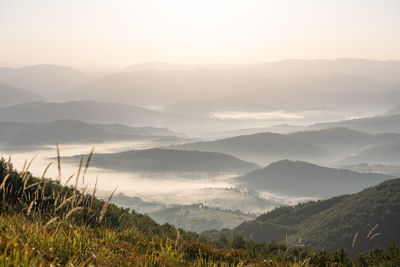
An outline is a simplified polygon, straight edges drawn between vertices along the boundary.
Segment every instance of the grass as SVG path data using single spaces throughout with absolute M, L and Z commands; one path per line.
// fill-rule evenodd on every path
M 400 250 L 395 247 L 387 252 L 377 250 L 369 255 L 350 259 L 343 253 L 329 253 L 314 251 L 306 248 L 290 247 L 284 244 L 270 243 L 260 243 L 245 240 L 239 236 L 229 241 L 222 237 L 218 240 L 212 241 L 196 234 L 176 229 L 170 225 L 158 225 L 148 217 L 116 206 L 110 203 L 115 189 L 106 202 L 95 198 L 96 186 L 92 192 L 86 192 L 87 187 L 81 190 L 77 189 L 83 162 L 81 162 L 74 186 L 69 187 L 61 185 L 61 163 L 58 159 L 59 177 L 55 180 L 45 179 L 46 168 L 41 178 L 33 177 L 28 170 L 32 161 L 26 164 L 21 172 L 14 170 L 10 161 L 2 159 L 0 163 L 0 267 L 5 266 L 211 266 L 318 266 L 367 266 L 371 263 L 387 262 L 386 266 L 396 266 L 400 261 Z M 90 160 L 85 165 L 82 177 L 83 180 Z M 369 235 L 373 235 L 373 229 Z

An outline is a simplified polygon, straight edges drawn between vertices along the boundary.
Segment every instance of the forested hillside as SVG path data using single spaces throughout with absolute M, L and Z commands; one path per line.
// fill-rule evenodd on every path
M 400 232 L 399 228 L 400 218 L 400 179 L 393 179 L 351 195 L 344 195 L 325 200 L 304 203 L 291 207 L 281 207 L 260 216 L 255 220 L 243 223 L 231 231 L 220 232 L 228 235 L 242 235 L 247 239 L 261 241 L 283 241 L 287 239 L 289 243 L 330 251 L 338 250 L 342 248 L 353 256 L 361 252 L 367 252 L 376 247 L 387 247 L 400 240 Z M 207 235 L 216 237 L 216 232 Z

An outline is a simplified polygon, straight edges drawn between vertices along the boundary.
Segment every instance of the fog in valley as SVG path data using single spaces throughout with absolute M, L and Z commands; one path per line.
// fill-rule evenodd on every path
M 58 175 L 56 142 L 61 152 L 61 181 L 71 186 L 75 184 L 81 158 L 84 169 L 90 150 L 94 148 L 88 172 L 78 182 L 80 188 L 92 191 L 97 181 L 97 195 L 105 199 L 117 188 L 113 203 L 148 214 L 160 222 L 174 223 L 168 212 L 186 211 L 183 221 L 174 222 L 180 227 L 197 232 L 234 226 L 277 207 L 356 192 L 400 174 L 400 126 L 398 61 L 341 60 L 294 60 L 253 65 L 228 65 L 140 64 L 94 77 L 82 70 L 52 65 L 37 65 L 19 68 L 0 68 L 0 92 L 4 101 L 0 103 L 0 154 L 6 158 L 10 155 L 13 165 L 20 170 L 33 158 L 30 171 L 39 178 L 48 164 L 53 163 L 45 176 L 56 179 Z M 198 204 L 208 208 L 208 212 L 192 218 L 198 209 Z M 203 214 L 205 222 L 199 225 L 190 223 Z M 388 69 L 394 76 L 379 75 L 380 68 Z M 228 216 L 226 220 L 211 223 L 219 216 Z
M 330 0 L 326 7 L 318 1 L 309 1 L 315 8 L 292 1 L 180 1 L 120 1 L 114 5 L 106 1 L 65 1 L 59 5 L 43 0 L 46 8 L 38 8 L 35 4 L 5 1 L 0 6 L 0 156 L 6 160 L 10 157 L 15 168 L 23 172 L 29 164 L 29 171 L 39 178 L 50 163 L 45 177 L 57 180 L 61 171 L 61 183 L 72 187 L 77 183 L 84 192 L 92 192 L 96 186 L 98 198 L 106 199 L 116 190 L 111 202 L 148 215 L 159 223 L 167 223 L 198 233 L 211 230 L 231 229 L 277 208 L 356 193 L 380 183 L 400 176 L 400 50 L 398 4 L 366 4 L 369 8 L 362 12 L 356 3 L 342 4 Z

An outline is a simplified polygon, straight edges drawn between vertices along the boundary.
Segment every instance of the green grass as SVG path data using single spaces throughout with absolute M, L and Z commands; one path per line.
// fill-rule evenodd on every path
M 352 266 L 366 266 L 371 265 L 393 266 L 400 265 L 400 251 L 396 246 L 387 251 L 376 250 L 365 256 L 363 255 L 351 259 L 343 252 L 328 253 L 274 242 L 268 243 L 245 241 L 241 236 L 234 236 L 231 240 L 221 237 L 213 241 L 197 234 L 179 230 L 168 224 L 159 225 L 147 216 L 139 214 L 98 199 L 90 192 L 80 192 L 76 186 L 67 187 L 54 180 L 33 177 L 26 169 L 20 172 L 15 171 L 10 163 L 0 159 L 0 267 L 5 266 L 317 266 Z

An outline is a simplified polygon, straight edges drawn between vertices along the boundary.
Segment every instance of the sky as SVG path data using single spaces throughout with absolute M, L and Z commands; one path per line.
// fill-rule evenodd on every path
M 400 60 L 400 0 L 191 0 L 14 0 L 0 0 L 0 63 L 29 64 L 60 64 L 76 66 L 98 63 L 121 67 L 144 62 L 199 63 L 228 63 L 245 64 L 290 59 L 313 59 L 360 58 L 382 60 Z

